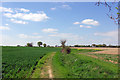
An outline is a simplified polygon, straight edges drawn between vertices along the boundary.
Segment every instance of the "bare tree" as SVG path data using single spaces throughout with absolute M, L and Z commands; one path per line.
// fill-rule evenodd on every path
M 66 48 L 65 47 L 66 40 L 61 40 L 62 48 Z
M 61 41 L 62 48 L 61 52 L 64 53 L 69 54 L 71 51 L 70 47 L 65 46 L 66 40 L 61 40 L 60 43 Z
M 113 20 L 116 24 L 120 24 L 120 18 L 119 20 L 120 16 L 120 2 L 117 3 L 117 0 L 113 0 L 115 1 L 111 3 L 109 3 L 105 0 L 104 1 L 103 3 L 101 0 L 99 0 L 95 5 L 99 6 L 102 5 L 103 5 L 109 9 L 109 12 L 107 14 L 108 17 Z M 119 12 L 115 13 L 113 12 L 113 9 L 115 9 Z M 117 6 L 115 7 L 112 9 L 113 5 L 114 6 Z M 117 17 L 116 15 L 117 13 Z M 117 4 L 118 5 L 116 5 L 116 4 Z

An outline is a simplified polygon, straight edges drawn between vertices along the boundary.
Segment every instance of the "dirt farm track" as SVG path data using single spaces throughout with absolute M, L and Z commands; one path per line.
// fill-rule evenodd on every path
M 109 54 L 120 54 L 120 48 L 101 48 L 97 47 L 99 48 L 95 47 L 72 47 L 70 48 L 77 49 L 102 49 L 103 51 L 94 52 L 96 53 Z

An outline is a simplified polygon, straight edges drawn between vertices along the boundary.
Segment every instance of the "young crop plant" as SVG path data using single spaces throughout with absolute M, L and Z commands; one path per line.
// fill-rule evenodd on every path
M 47 47 L 43 48 L 33 47 L 2 47 L 2 52 L 3 50 L 2 57 L 2 76 L 3 80 L 5 78 L 30 78 L 31 75 L 35 69 L 37 64 L 39 63 L 37 62 L 43 58 L 43 57 L 49 53 L 55 52 L 60 50 L 60 48 L 53 48 Z

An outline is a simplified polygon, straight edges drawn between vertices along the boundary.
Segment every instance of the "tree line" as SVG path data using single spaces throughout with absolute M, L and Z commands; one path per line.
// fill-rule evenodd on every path
M 43 47 L 51 47 L 45 43 L 41 42 L 40 40 L 39 42 L 37 42 L 38 47 L 41 47 L 43 44 Z M 33 43 L 31 42 L 32 43 L 27 43 L 26 47 L 33 47 Z M 20 45 L 16 45 L 19 47 L 20 47 Z
M 94 44 L 90 45 L 75 45 L 70 47 L 109 47 L 116 48 L 120 47 L 120 46 L 116 45 L 112 45 L 100 44 Z
M 68 46 L 69 47 L 107 47 L 116 48 L 120 48 L 120 46 L 116 45 L 109 45 L 103 44 L 99 44 L 85 45 L 80 45 L 76 44 L 78 45 Z M 46 47 L 61 47 L 65 48 L 65 45 L 63 45 L 67 42 L 64 40 L 63 42 L 61 39 L 61 46 L 56 45 L 54 46 L 47 45 L 46 43 L 40 42 L 42 41 L 37 42 L 38 47 L 43 47 L 41 46 Z M 34 47 L 33 44 L 34 43 L 27 43 L 26 47 Z M 21 45 L 16 45 L 19 47 Z

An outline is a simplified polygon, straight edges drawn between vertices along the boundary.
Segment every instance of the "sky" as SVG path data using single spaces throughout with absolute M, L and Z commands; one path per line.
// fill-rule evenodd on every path
M 48 45 L 60 45 L 60 40 L 66 39 L 67 41 L 66 45 L 74 45 L 78 44 L 81 45 L 86 44 L 84 45 L 95 44 L 103 44 L 103 43 L 108 45 L 110 44 L 117 45 L 118 43 L 118 27 L 114 22 L 114 21 L 109 18 L 105 13 L 109 13 L 109 9 L 107 7 L 103 6 L 95 6 L 95 2 L 4 2 L 0 8 L 0 12 L 2 12 L 2 25 L 0 25 L 0 31 L 2 31 L 2 39 L 0 39 L 1 45 L 8 46 L 13 46 L 20 45 L 25 46 L 28 42 L 32 42 L 36 47 L 38 41 L 42 41 L 42 42 L 47 44 Z M 117 10 L 115 9 L 116 3 L 113 7 L 113 13 L 117 13 Z
M 4 0 L 5 1 L 0 0 L 3 2 L 95 2 L 99 0 Z M 114 1 L 118 2 L 120 0 L 107 0 L 105 1 L 110 2 L 114 2 Z M 104 2 L 105 0 L 101 0 L 99 1 L 101 1 Z

